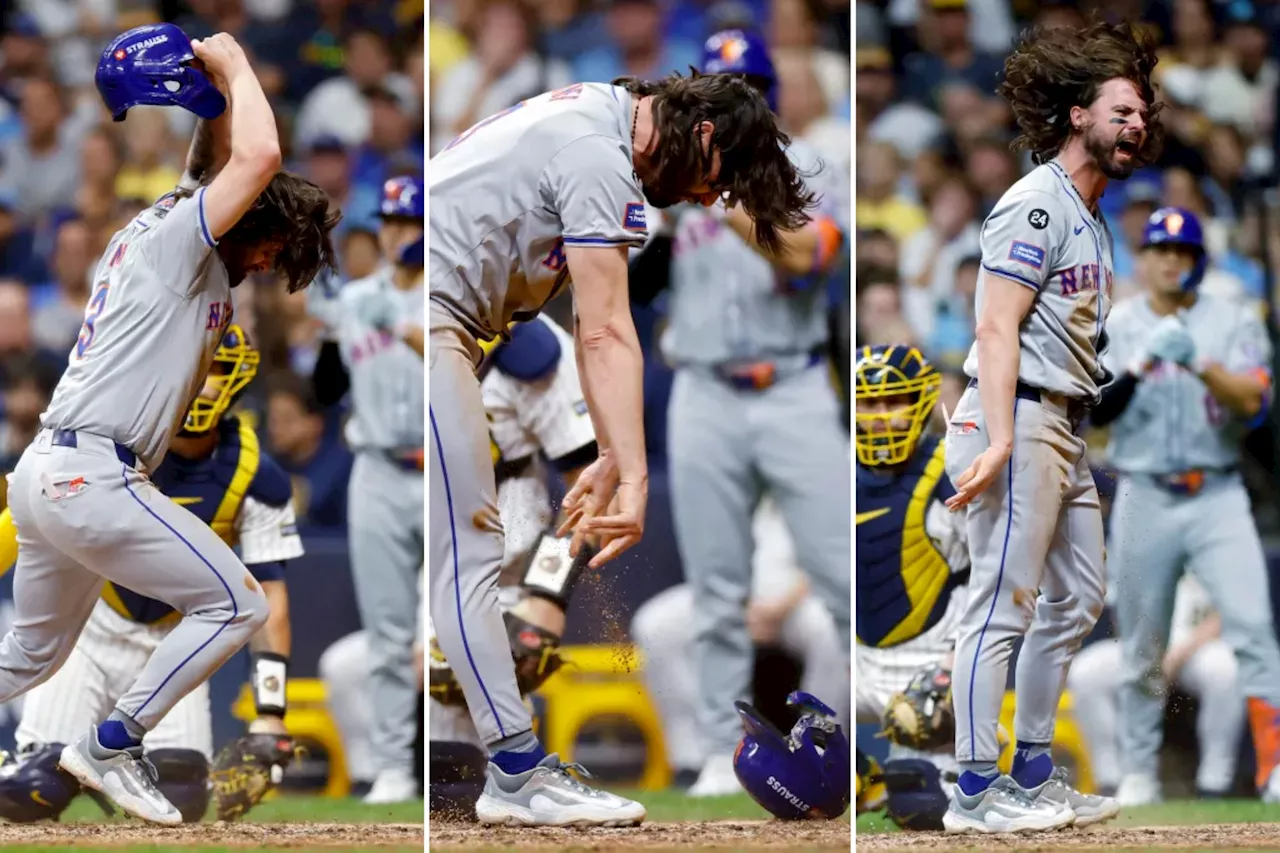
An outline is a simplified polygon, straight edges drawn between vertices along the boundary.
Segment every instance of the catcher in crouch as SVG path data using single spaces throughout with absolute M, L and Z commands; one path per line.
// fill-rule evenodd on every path
M 239 552 L 270 602 L 270 619 L 250 641 L 256 718 L 245 734 L 214 755 L 208 682 L 184 697 L 143 741 L 145 756 L 157 770 L 157 785 L 188 823 L 203 819 L 213 793 L 219 820 L 235 819 L 257 803 L 279 779 L 294 753 L 294 743 L 285 731 L 286 685 L 291 636 L 284 576 L 287 562 L 304 554 L 297 530 L 290 479 L 261 448 L 250 421 L 240 414 L 225 415 L 257 372 L 260 357 L 239 326 L 230 325 L 224 335 L 201 393 L 193 402 L 165 460 L 151 477 L 163 493 L 196 515 Z M 57 766 L 61 749 L 110 712 L 180 616 L 166 605 L 108 582 L 68 660 L 50 679 L 26 693 L 17 734 L 18 762 L 0 764 L 0 817 L 15 822 L 56 819 L 82 789 L 78 781 Z M 0 516 L 0 574 L 12 568 L 17 552 L 15 529 L 7 509 Z
M 880 723 L 891 744 L 889 759 L 883 768 L 859 750 L 857 757 L 857 813 L 885 808 L 889 817 L 906 829 L 942 829 L 941 817 L 949 805 L 941 778 L 957 774 L 953 753 L 954 721 L 950 690 L 950 671 L 957 625 L 964 608 L 969 559 L 962 517 L 950 512 L 943 502 L 955 492 L 944 471 L 943 441 L 924 433 L 941 389 L 942 375 L 912 346 L 886 345 L 861 348 L 854 368 L 856 477 L 856 721 Z
M 489 345 L 480 372 L 482 397 L 488 418 L 498 491 L 498 507 L 506 538 L 499 593 L 522 696 L 533 692 L 562 665 L 557 649 L 565 628 L 565 615 L 574 585 L 596 551 L 585 544 L 576 559 L 569 556 L 570 537 L 555 538 L 557 523 L 545 482 L 549 467 L 570 487 L 597 455 L 596 438 L 583 396 L 571 336 L 545 315 L 511 328 L 510 340 Z M 462 691 L 429 628 L 428 636 L 430 792 L 429 809 L 471 813 L 483 788 L 486 759 L 466 706 Z

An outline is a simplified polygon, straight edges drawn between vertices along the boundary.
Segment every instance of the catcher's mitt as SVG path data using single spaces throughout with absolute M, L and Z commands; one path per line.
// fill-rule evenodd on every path
M 219 820 L 236 820 L 261 801 L 266 794 L 280 782 L 284 769 L 295 756 L 299 748 L 289 735 L 248 733 L 223 748 L 214 759 L 210 780 Z
M 521 695 L 525 696 L 536 690 L 564 664 L 559 652 L 560 637 L 507 611 L 504 617 L 515 668 L 515 672 Z M 436 641 L 433 637 L 429 645 L 428 667 L 429 673 L 429 692 L 432 698 L 446 706 L 465 706 L 465 699 L 462 689 Z
M 882 732 L 892 743 L 918 750 L 929 751 L 949 746 L 954 742 L 955 722 L 951 696 L 951 673 L 934 663 L 917 673 L 904 691 L 894 695 L 889 701 L 882 718 Z

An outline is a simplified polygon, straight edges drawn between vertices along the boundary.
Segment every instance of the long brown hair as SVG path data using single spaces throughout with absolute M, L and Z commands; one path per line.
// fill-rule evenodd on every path
M 331 205 L 328 195 L 315 184 L 297 175 L 279 171 L 255 201 L 253 205 L 222 239 L 234 245 L 250 246 L 261 242 L 280 241 L 281 248 L 275 259 L 275 270 L 288 280 L 288 291 L 292 293 L 307 287 L 324 268 L 335 268 L 335 254 L 330 234 L 343 217 L 341 211 Z
M 728 192 L 728 204 L 741 203 L 754 222 L 756 239 L 765 250 L 776 251 L 781 245 L 779 231 L 795 231 L 811 220 L 808 211 L 818 204 L 815 195 L 806 188 L 803 177 L 785 153 L 791 139 L 780 129 L 762 94 L 741 76 L 728 74 L 704 75 L 693 69 L 688 77 L 675 74 L 653 83 L 626 76 L 612 81 L 639 97 L 652 96 L 658 143 L 654 161 L 659 188 L 670 197 L 680 196 L 711 170 L 711 154 L 703 151 L 696 129 L 702 122 L 712 123 L 711 149 L 720 151 L 721 167 L 714 187 Z
M 1030 151 L 1035 163 L 1044 163 L 1056 156 L 1073 133 L 1070 111 L 1073 106 L 1087 107 L 1095 102 L 1104 83 L 1117 78 L 1132 81 L 1147 106 L 1145 141 L 1136 158 L 1141 166 L 1151 164 L 1159 157 L 1165 133 L 1158 116 L 1164 105 L 1158 100 L 1150 77 L 1157 62 L 1157 42 L 1148 28 L 1129 22 L 1114 25 L 1100 21 L 1079 29 L 1036 27 L 1024 32 L 1016 49 L 1006 60 L 999 93 L 1009 102 L 1021 134 L 1014 140 L 1014 148 Z

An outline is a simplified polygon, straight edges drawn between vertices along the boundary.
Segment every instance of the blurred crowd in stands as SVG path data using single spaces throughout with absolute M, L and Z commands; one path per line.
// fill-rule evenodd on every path
M 178 109 L 134 108 L 123 123 L 112 123 L 92 85 L 100 50 L 113 36 L 131 27 L 164 20 L 178 23 L 192 39 L 227 31 L 245 47 L 274 106 L 287 166 L 322 186 L 345 210 L 339 236 L 343 279 L 364 276 L 378 264 L 374 216 L 385 178 L 424 169 L 424 2 L 417 0 L 198 0 L 160 2 L 135 0 L 10 0 L 0 4 L 0 393 L 0 472 L 8 470 L 34 435 L 38 420 L 79 332 L 95 266 L 113 233 L 178 183 L 191 139 L 195 116 Z M 341 409 L 325 411 L 316 402 L 309 383 L 321 325 L 307 314 L 305 293 L 290 296 L 269 280 L 251 278 L 235 290 L 236 318 L 263 353 L 263 366 L 248 399 L 270 451 L 297 477 L 299 514 L 310 528 L 343 528 L 350 457 L 341 441 Z
M 1009 149 L 1017 130 L 1005 102 L 996 95 L 1006 54 L 1028 26 L 1079 26 L 1089 18 L 1142 21 L 1159 35 L 1163 45 L 1155 75 L 1168 137 L 1161 161 L 1108 188 L 1101 203 L 1115 240 L 1116 302 L 1140 291 L 1134 260 L 1146 220 L 1158 206 L 1175 205 L 1193 210 L 1205 225 L 1211 265 L 1202 290 L 1256 303 L 1264 311 L 1272 303 L 1270 264 L 1280 246 L 1280 218 L 1274 200 L 1280 43 L 1280 3 L 1268 0 L 918 0 L 858 0 L 856 16 L 856 343 L 867 344 L 910 341 L 917 344 L 948 373 L 941 401 L 952 411 L 965 382 L 959 371 L 974 337 L 974 294 L 980 270 L 979 231 L 984 218 L 1001 195 L 1032 166 L 1029 156 Z

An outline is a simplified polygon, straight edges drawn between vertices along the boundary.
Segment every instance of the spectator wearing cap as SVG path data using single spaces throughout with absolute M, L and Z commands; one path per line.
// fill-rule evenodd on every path
M 376 228 L 378 210 L 381 198 L 380 188 L 354 182 L 352 156 L 339 138 L 325 135 L 312 141 L 300 170 L 310 180 L 317 184 L 343 212 L 343 219 L 334 230 L 335 240 L 340 241 L 350 228 Z
M 1010 7 L 1021 5 L 1003 0 L 970 0 L 964 4 L 968 12 L 967 23 L 969 41 L 979 51 L 1002 56 L 1010 51 L 1017 31 Z M 929 28 L 929 13 L 926 0 L 888 0 L 884 4 L 886 8 L 886 22 L 894 29 Z
M 531 8 L 520 0 L 491 0 L 483 6 L 472 55 L 454 65 L 446 75 L 432 100 L 432 153 L 438 153 L 451 140 L 481 120 L 529 97 L 568 85 L 572 80 L 569 66 L 563 62 L 541 56 L 536 49 L 536 17 Z
M 389 90 L 402 103 L 409 104 L 414 96 L 414 86 L 406 76 L 395 71 L 388 41 L 381 32 L 370 28 L 355 28 L 343 40 L 344 73 L 320 83 L 302 102 L 295 127 L 295 147 L 304 151 L 311 141 L 321 136 L 335 136 L 349 147 L 359 146 L 370 139 L 372 107 L 367 92 Z
M 0 154 L 3 167 L 0 177 L 5 187 L 15 192 L 19 212 L 30 220 L 46 215 L 59 208 L 72 207 L 79 184 L 79 155 L 80 139 L 76 125 L 67 120 L 66 97 L 62 88 L 51 77 L 30 78 L 23 88 L 20 113 L 23 126 L 23 135 L 9 141 Z
M 940 117 L 934 111 L 914 102 L 896 100 L 898 82 L 893 70 L 889 50 L 879 46 L 859 46 L 856 50 L 855 60 L 856 64 L 855 86 L 857 109 L 855 116 L 859 126 L 865 129 L 865 140 L 875 142 L 887 142 L 893 145 L 904 160 L 912 161 L 925 150 L 937 144 L 946 132 Z M 864 137 L 859 133 L 859 143 Z
M 927 9 L 921 24 L 923 50 L 909 55 L 905 60 L 904 96 L 930 107 L 938 107 L 938 87 L 957 79 L 971 85 L 985 96 L 993 95 L 1002 76 L 1004 60 L 1003 55 L 985 52 L 974 47 L 969 35 L 970 18 L 968 0 L 928 0 Z
M 365 94 L 369 104 L 371 132 L 366 142 L 355 149 L 353 172 L 353 181 L 357 186 L 374 189 L 380 194 L 385 180 L 403 174 L 422 174 L 425 166 L 425 153 L 414 131 L 417 126 L 411 118 L 411 106 L 395 93 L 385 87 L 375 87 Z
M 34 236 L 31 229 L 22 224 L 17 214 L 17 202 L 15 194 L 0 192 L 0 279 L 15 279 L 28 284 L 34 284 L 47 280 L 48 272 L 44 258 L 34 250 Z
M 876 142 L 858 147 L 858 168 L 855 173 L 857 190 L 855 204 L 855 223 L 858 230 L 879 229 L 891 235 L 895 241 L 902 242 L 928 226 L 928 218 L 924 209 L 899 191 L 903 170 L 903 163 L 896 149 L 888 142 Z
M 657 79 L 677 71 L 687 74 L 690 67 L 699 67 L 701 59 L 700 44 L 680 39 L 664 39 L 664 10 L 657 0 L 607 0 L 608 4 L 605 20 L 610 41 L 585 52 L 573 64 L 572 77 L 577 81 L 607 83 L 620 76 L 633 76 L 650 79 Z

